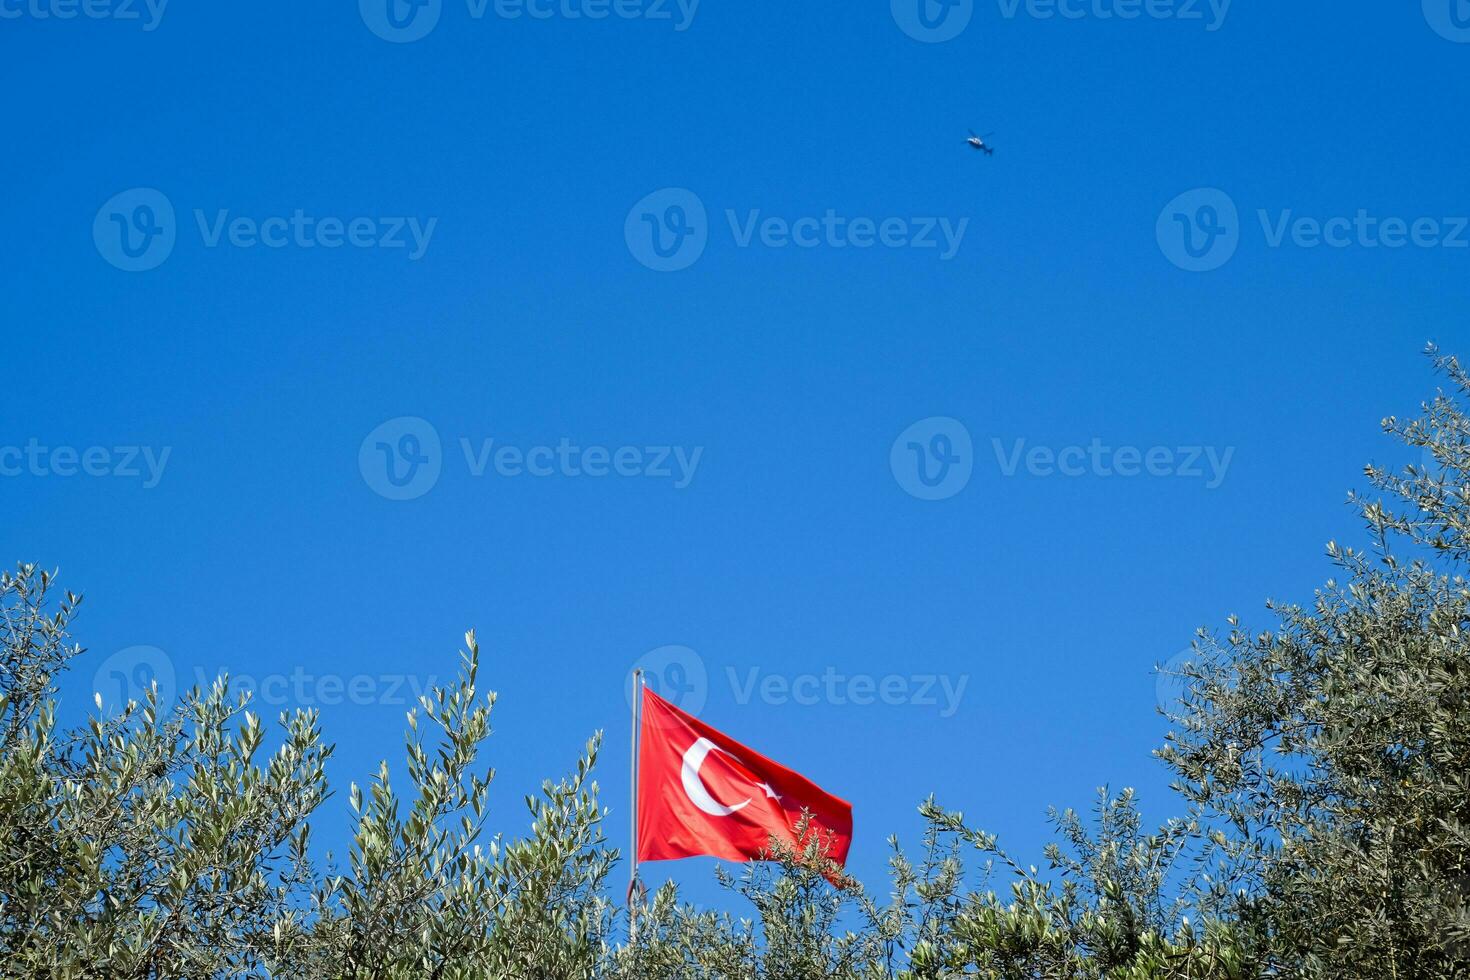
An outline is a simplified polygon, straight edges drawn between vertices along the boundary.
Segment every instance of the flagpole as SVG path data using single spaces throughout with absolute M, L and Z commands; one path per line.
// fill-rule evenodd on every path
M 638 851 L 637 825 L 638 815 L 639 714 L 642 699 L 643 669 L 639 668 L 634 670 L 632 687 L 631 762 L 630 768 L 631 786 L 630 835 L 631 839 L 630 860 L 630 880 L 628 892 L 629 934 L 629 947 L 636 945 L 637 931 Z

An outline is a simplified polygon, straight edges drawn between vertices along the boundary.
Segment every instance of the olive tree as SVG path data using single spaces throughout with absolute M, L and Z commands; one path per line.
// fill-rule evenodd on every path
M 1371 533 L 1365 549 L 1328 544 L 1327 556 L 1339 572 L 1306 604 L 1270 603 L 1275 627 L 1252 633 L 1233 617 L 1225 634 L 1201 633 L 1194 662 L 1181 669 L 1188 690 L 1161 756 L 1175 771 L 1182 794 L 1216 830 L 1230 869 L 1216 881 L 1215 899 L 1244 895 L 1241 915 L 1263 927 L 1265 953 L 1274 967 L 1305 977 L 1470 977 L 1470 914 L 1467 910 L 1470 854 L 1470 656 L 1466 635 L 1470 590 L 1461 574 L 1470 546 L 1470 422 L 1458 398 L 1470 392 L 1470 379 L 1456 360 L 1429 351 L 1452 383 L 1409 422 L 1385 418 L 1383 428 L 1413 450 L 1422 460 L 1404 468 L 1369 466 L 1365 474 L 1378 495 L 1351 497 Z
M 25 564 L 14 573 L 0 573 L 0 906 L 0 960 L 21 975 L 56 977 L 189 977 L 240 974 L 256 969 L 265 940 L 289 915 L 289 892 L 305 858 L 306 817 L 326 795 L 323 766 L 331 750 L 322 746 L 313 712 L 283 716 L 281 745 L 263 760 L 264 726 L 221 681 L 206 692 L 192 690 L 176 705 L 160 705 L 156 690 L 111 718 L 95 717 L 79 731 L 58 731 L 54 697 L 57 674 L 82 650 L 70 642 L 67 628 L 81 600 L 67 592 L 54 613 L 46 611 L 54 576 Z

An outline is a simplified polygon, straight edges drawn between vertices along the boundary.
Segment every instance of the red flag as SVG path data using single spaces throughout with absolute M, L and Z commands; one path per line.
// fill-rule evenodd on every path
M 827 846 L 827 857 L 841 864 L 846 858 L 852 838 L 851 805 L 672 705 L 647 688 L 643 694 L 639 761 L 637 851 L 639 860 L 660 860 L 706 855 L 734 861 L 754 860 L 769 848 L 772 836 L 799 847 L 794 829 L 805 808 L 813 815 L 811 829 Z

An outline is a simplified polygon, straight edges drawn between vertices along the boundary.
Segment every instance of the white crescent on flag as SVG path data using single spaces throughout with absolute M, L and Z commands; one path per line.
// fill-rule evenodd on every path
M 727 817 L 742 809 L 751 802 L 749 798 L 733 806 L 726 806 L 713 799 L 700 776 L 700 770 L 710 751 L 722 751 L 707 738 L 700 738 L 683 754 L 681 772 L 683 789 L 692 802 L 704 813 L 718 817 Z

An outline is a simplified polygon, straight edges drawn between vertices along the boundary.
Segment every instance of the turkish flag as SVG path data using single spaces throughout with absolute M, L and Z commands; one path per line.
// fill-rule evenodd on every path
M 852 836 L 851 804 L 826 792 L 802 776 L 765 757 L 683 711 L 646 688 L 643 692 L 639 758 L 637 850 L 638 860 L 661 860 L 706 855 L 734 861 L 759 860 L 774 837 L 800 849 L 795 830 L 804 809 L 811 813 L 810 832 L 825 844 L 827 857 L 840 864 L 846 859 Z

